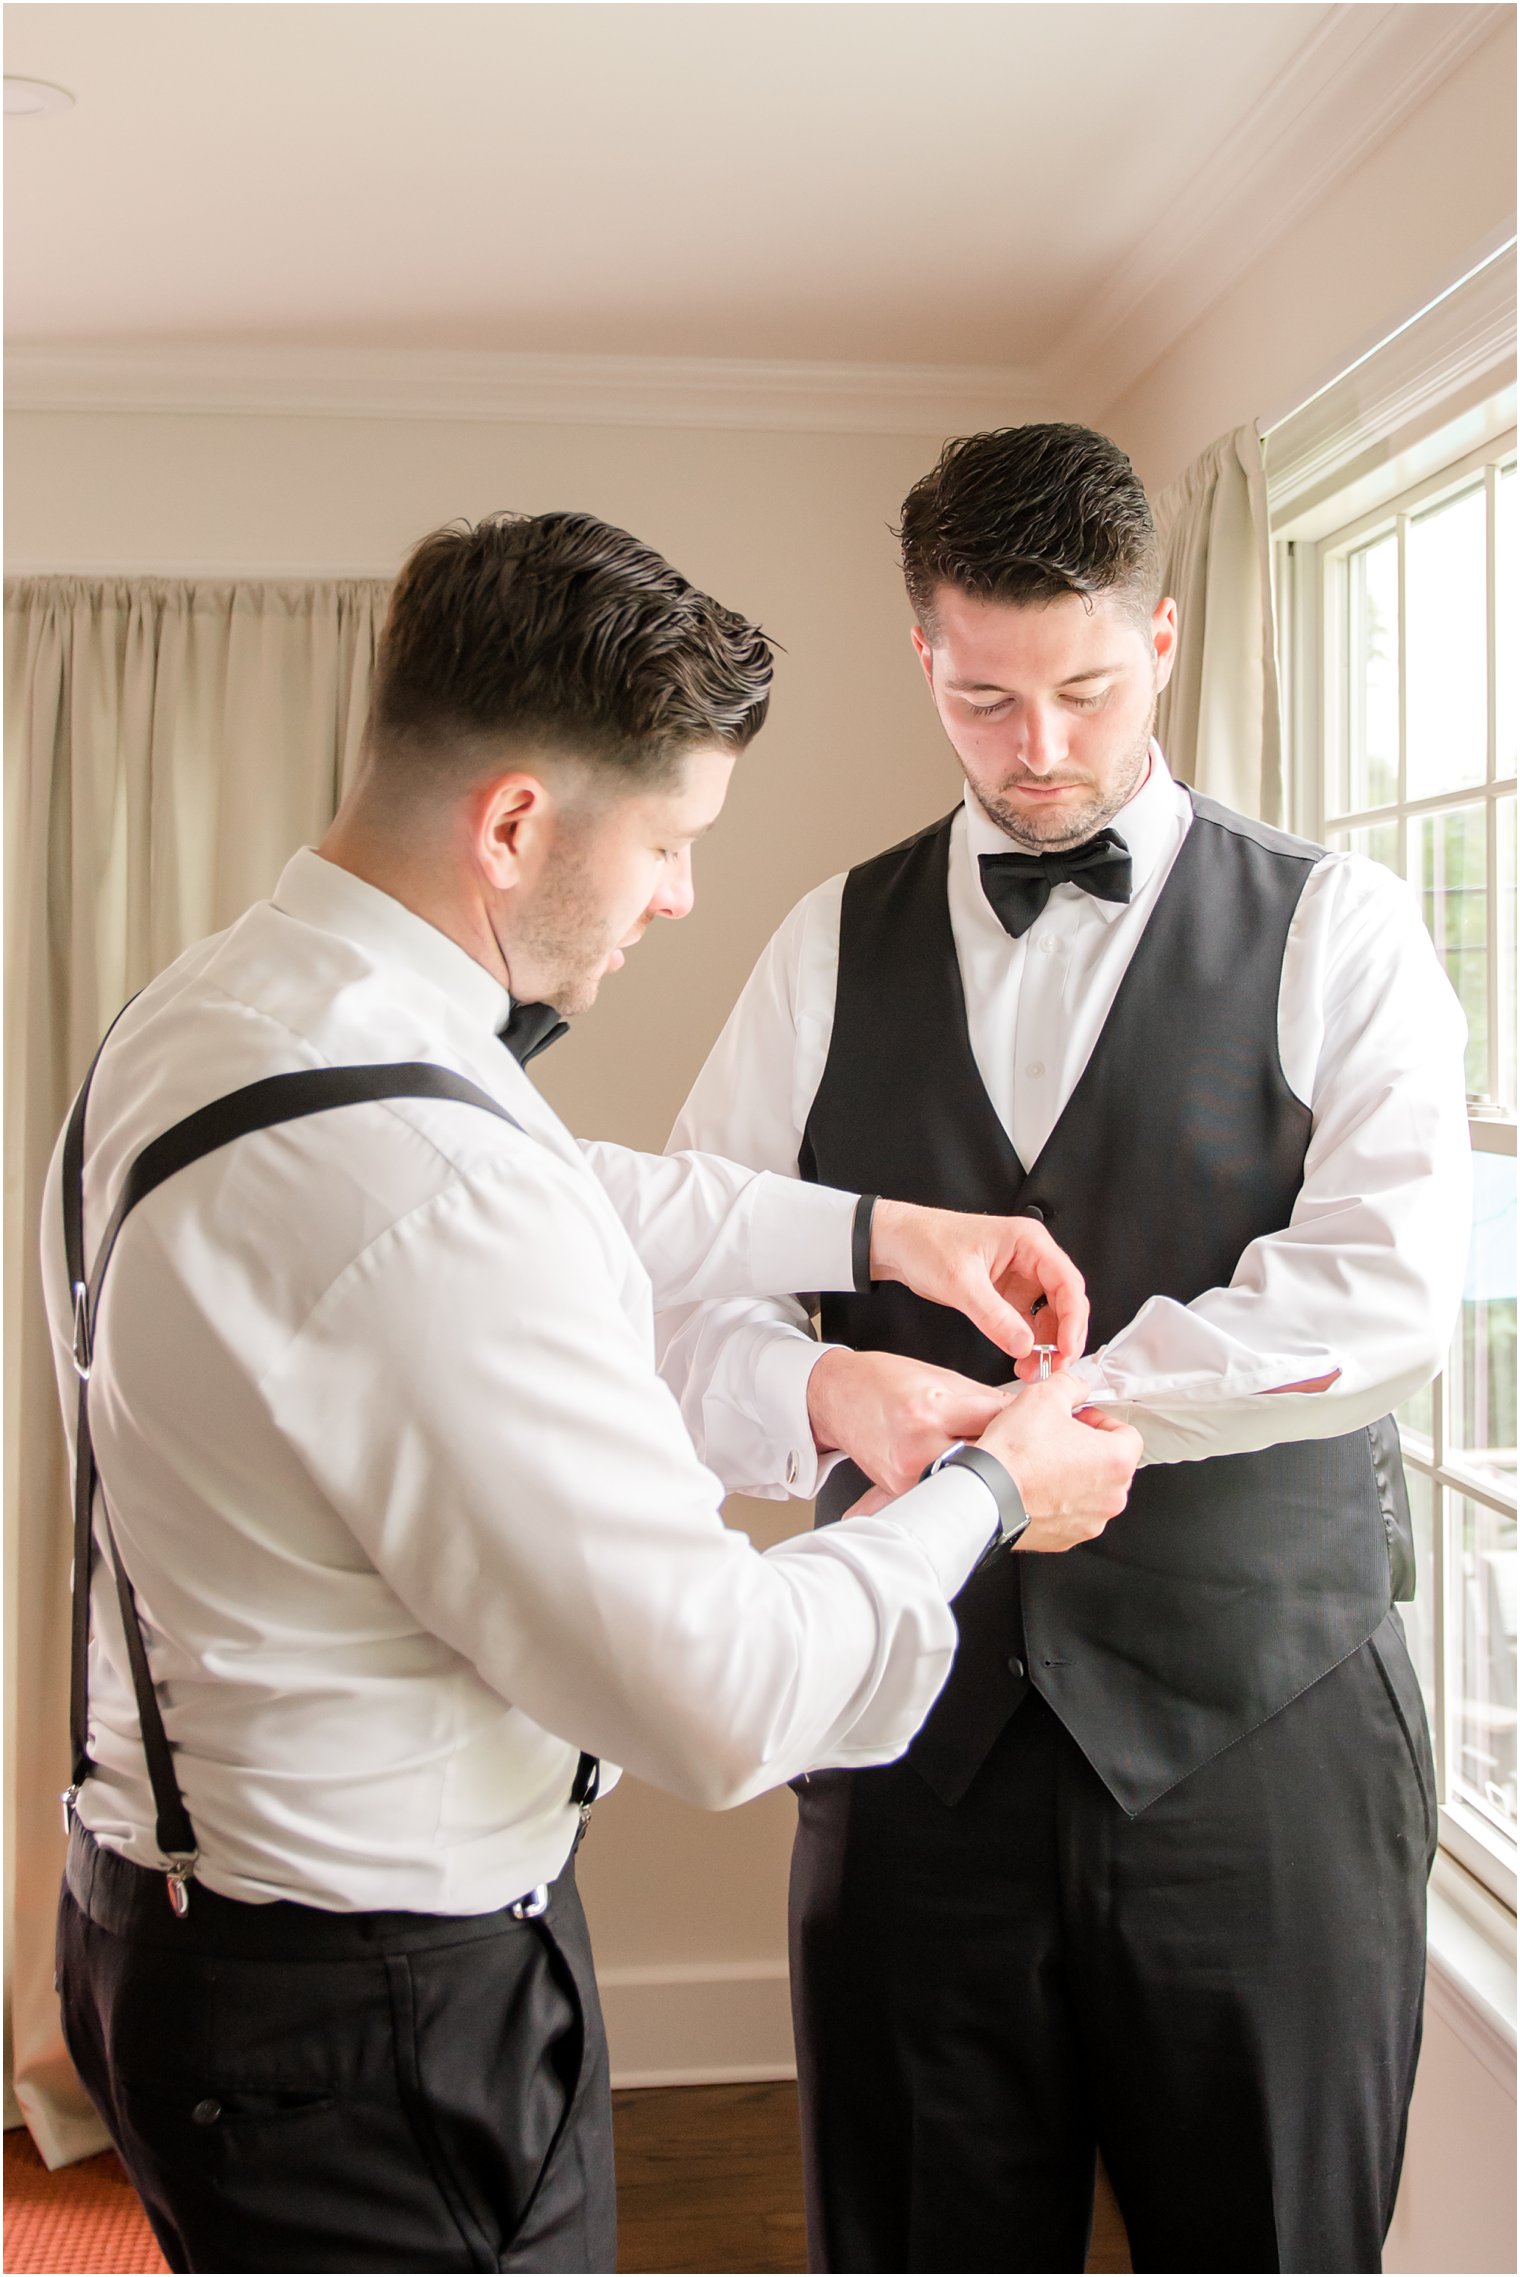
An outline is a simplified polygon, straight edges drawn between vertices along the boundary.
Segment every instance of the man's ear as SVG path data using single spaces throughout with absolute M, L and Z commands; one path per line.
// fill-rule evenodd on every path
M 513 770 L 479 787 L 471 797 L 468 823 L 471 852 L 481 872 L 496 890 L 510 890 L 521 885 L 542 867 L 553 828 L 553 799 L 542 778 L 523 770 Z
M 1168 683 L 1175 665 L 1178 624 L 1175 599 L 1166 596 L 1158 604 L 1151 620 L 1150 635 L 1156 660 L 1156 690 L 1158 694 Z
M 913 645 L 924 671 L 926 679 L 932 692 L 934 683 L 933 668 L 933 652 L 930 644 L 919 625 L 915 624 L 912 629 L 911 636 Z

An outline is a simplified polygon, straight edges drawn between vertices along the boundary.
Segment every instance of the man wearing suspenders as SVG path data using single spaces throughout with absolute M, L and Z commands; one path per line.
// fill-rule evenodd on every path
M 1430 1379 L 1448 1346 L 1468 1242 L 1462 1017 L 1406 887 L 1372 862 L 1319 849 L 1191 794 L 1170 776 L 1152 729 L 1179 635 L 1145 494 L 1122 451 L 1086 428 L 1035 424 L 955 441 L 905 501 L 901 541 L 919 663 L 967 783 L 953 812 L 807 896 L 765 951 L 678 1124 L 675 1142 L 835 1185 L 864 1184 L 942 1206 L 1037 1215 L 1085 1274 L 1095 1352 L 1077 1372 L 1140 1423 L 1148 1455 L 1122 1523 L 1068 1558 L 998 1560 L 961 1593 L 956 1667 L 904 1762 L 801 1781 L 791 1948 L 814 2267 L 839 2271 L 1065 2271 L 1085 2266 L 1098 2148 L 1127 2222 L 1137 2270 L 1374 2270 L 1395 2196 L 1419 2035 L 1434 1794 L 1423 1707 L 1393 1602 L 1413 1587 L 1409 1510 L 1390 1410 Z M 821 1483 L 821 1524 L 903 1469 L 880 1387 L 998 1378 L 1000 1358 L 968 1321 L 885 1288 L 822 1297 L 823 1356 L 795 1312 L 713 1305 L 667 1325 L 666 1368 L 704 1450 L 736 1490 L 782 1493 L 796 1427 L 779 1398 L 736 1462 L 701 1436 L 706 1381 L 736 1364 L 806 1400 L 820 1443 L 852 1456 Z
M 1056 1381 L 1008 1393 L 1043 1319 L 1063 1361 L 1081 1349 L 1081 1282 L 1038 1226 L 905 1208 L 693 1157 L 674 1161 L 573 1141 L 522 1071 L 655 917 L 686 913 L 692 841 L 717 817 L 733 760 L 763 722 L 771 667 L 765 640 L 630 538 L 584 516 L 549 515 L 436 533 L 403 569 L 382 641 L 363 777 L 319 850 L 297 853 L 268 901 L 179 959 L 119 1017 L 80 1095 L 49 1175 L 42 1259 L 65 1417 L 77 1463 L 74 1760 L 58 1957 L 66 2038 L 176 2270 L 611 2269 L 615 2256 L 606 2053 L 571 1859 L 605 1757 L 716 1808 L 809 1770 L 884 1761 L 904 1749 L 945 1679 L 956 1635 L 947 1604 L 980 1560 L 1089 1540 L 1123 1506 L 1139 1443 Z M 1010 1355 L 1002 1388 L 968 1387 L 945 1411 L 968 1446 L 892 1508 L 760 1555 L 720 1523 L 720 1482 L 699 1460 L 652 1362 L 654 1305 L 882 1284 L 900 1276 L 931 1300 L 964 1306 Z

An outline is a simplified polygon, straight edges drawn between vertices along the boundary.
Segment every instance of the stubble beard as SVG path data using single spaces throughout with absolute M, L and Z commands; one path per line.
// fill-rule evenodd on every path
M 589 1010 L 595 1002 L 613 941 L 597 947 L 607 929 L 607 917 L 593 888 L 593 871 L 580 844 L 571 842 L 557 858 L 537 902 L 516 928 L 514 948 L 520 962 L 525 956 L 553 977 L 541 994 L 564 1018 L 572 1019 Z
M 1075 808 L 1066 808 L 1043 822 L 1037 814 L 1015 808 L 1007 799 L 972 785 L 972 795 L 991 821 L 1018 847 L 1034 853 L 1062 851 L 1084 844 L 1109 824 L 1128 802 L 1141 779 L 1148 757 L 1157 711 L 1157 700 L 1153 699 L 1143 735 L 1127 761 L 1119 768 L 1106 792 Z

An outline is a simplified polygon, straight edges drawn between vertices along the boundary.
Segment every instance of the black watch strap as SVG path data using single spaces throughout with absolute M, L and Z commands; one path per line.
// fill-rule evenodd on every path
M 929 1465 L 923 1476 L 927 1478 L 946 1468 L 961 1467 L 972 1471 L 991 1491 L 997 1506 L 999 1529 L 986 1554 L 1014 1546 L 1028 1527 L 1030 1520 L 1017 1482 L 1001 1462 L 983 1449 L 959 1442 Z

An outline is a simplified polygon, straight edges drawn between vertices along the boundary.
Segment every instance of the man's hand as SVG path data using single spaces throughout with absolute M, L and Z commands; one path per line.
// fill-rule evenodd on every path
M 844 1452 L 891 1498 L 917 1482 L 926 1465 L 958 1440 L 977 1440 L 1013 1394 L 1012 1386 L 989 1387 L 946 1369 L 895 1354 L 832 1348 L 814 1364 L 808 1383 L 808 1412 L 819 1453 Z
M 1069 1379 L 1051 1378 L 1047 1383 L 1029 1385 L 989 1423 L 978 1444 L 1003 1464 L 1017 1482 L 1031 1521 L 1016 1547 L 1021 1550 L 1064 1551 L 1096 1537 L 1125 1506 L 1134 1471 L 1144 1451 L 1139 1432 L 1091 1407 L 1073 1410 L 1079 1388 Z
M 1018 1485 L 1031 1521 L 1015 1548 L 1047 1552 L 1065 1551 L 1097 1536 L 1125 1506 L 1134 1471 L 1144 1450 L 1140 1434 L 1093 1407 L 1073 1409 L 1080 1390 L 1070 1379 L 1052 1378 L 1045 1383 L 1006 1389 L 1004 1400 L 975 1442 L 1004 1465 Z M 933 1445 L 911 1478 L 896 1470 L 897 1484 L 878 1483 L 844 1513 L 845 1518 L 879 1512 L 921 1475 L 922 1468 L 957 1437 L 970 1440 L 970 1432 L 961 1428 Z M 899 1360 L 894 1364 L 938 1377 L 965 1390 L 982 1390 L 946 1372 Z M 892 1356 L 836 1352 L 824 1359 L 879 1362 Z M 946 1394 L 946 1412 L 957 1412 L 954 1400 Z M 923 1403 L 926 1390 L 918 1388 L 914 1395 Z M 989 1401 L 1000 1396 L 991 1389 L 984 1394 Z
M 1089 1316 L 1083 1277 L 1038 1221 L 925 1208 L 881 1199 L 872 1217 L 871 1260 L 872 1278 L 900 1281 L 923 1297 L 959 1311 L 1019 1364 L 1014 1372 L 1027 1380 L 1039 1374 L 1034 1352 L 1037 1319 L 1041 1340 L 1057 1346 L 1052 1365 L 1057 1371 L 1083 1353 Z

